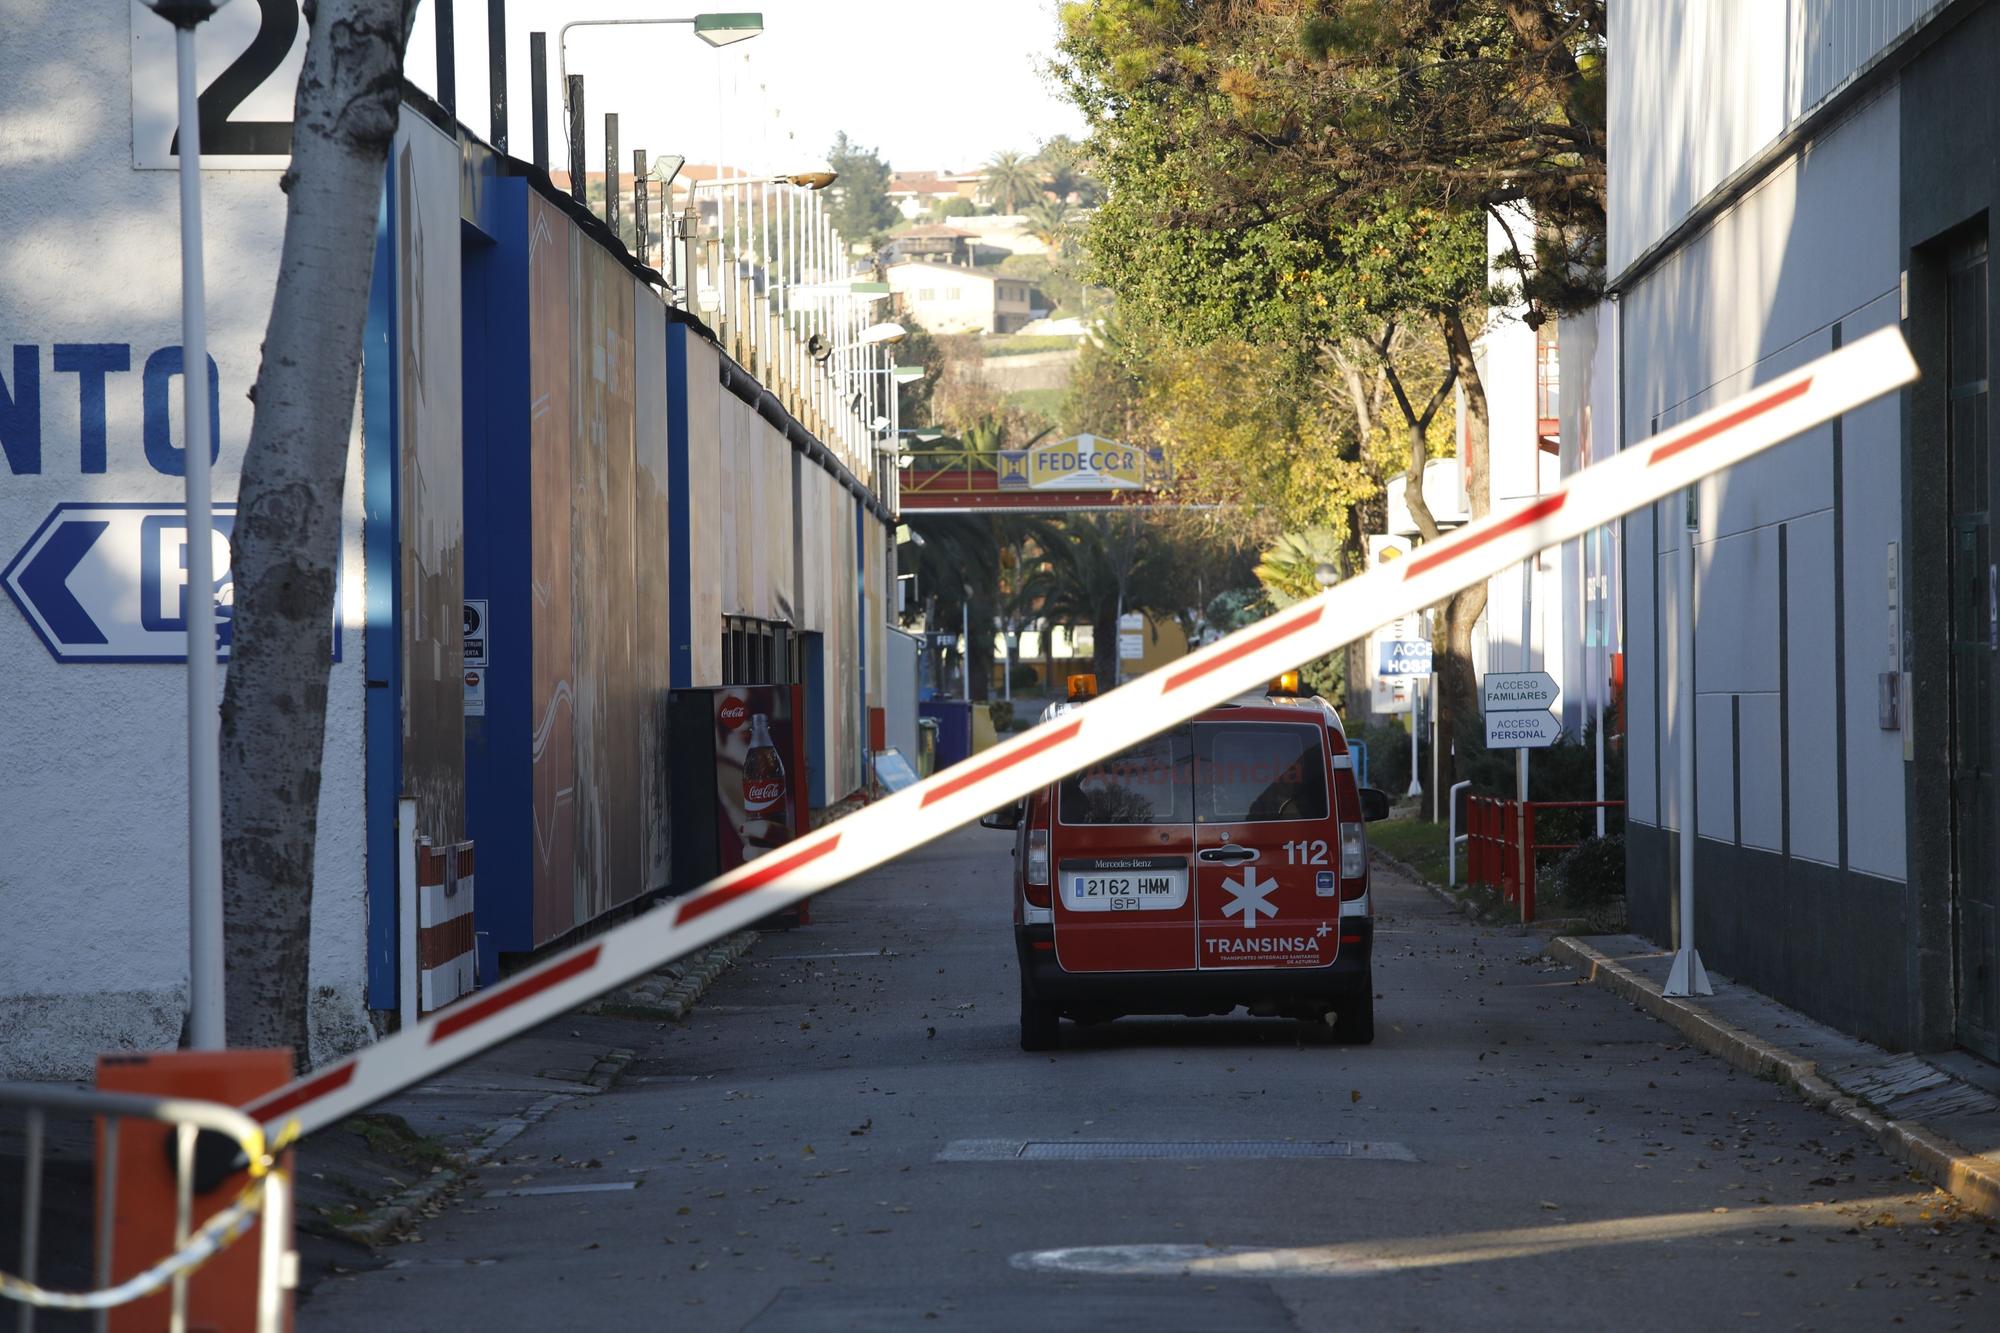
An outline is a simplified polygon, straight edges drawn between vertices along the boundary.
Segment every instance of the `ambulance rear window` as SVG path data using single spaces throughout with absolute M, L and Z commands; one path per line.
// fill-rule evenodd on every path
M 1323 750 L 1325 729 L 1317 724 L 1245 723 L 1202 723 L 1195 726 L 1197 786 L 1196 817 L 1199 822 L 1322 820 L 1328 817 L 1328 798 Z
M 1063 779 L 1059 789 L 1059 818 L 1064 825 L 1142 825 L 1192 822 L 1192 743 L 1186 727 L 1180 727 L 1120 752 Z

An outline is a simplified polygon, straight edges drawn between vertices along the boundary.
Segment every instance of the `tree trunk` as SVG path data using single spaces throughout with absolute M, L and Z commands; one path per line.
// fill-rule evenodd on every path
M 969 679 L 970 699 L 976 702 L 985 702 L 991 698 L 991 670 L 995 633 L 992 628 L 993 610 L 991 603 L 976 597 L 970 601 L 970 632 L 966 646 L 970 670 Z
M 403 58 L 417 0 L 307 0 L 309 39 L 296 97 L 292 164 L 278 184 L 289 196 L 280 272 L 255 390 L 254 424 L 242 468 L 232 542 L 235 600 L 232 652 L 221 710 L 221 791 L 226 947 L 226 1021 L 233 1046 L 290 1047 L 302 1066 L 309 1057 L 307 1014 L 314 851 L 344 481 L 374 253 L 377 206 L 399 110 Z
M 1477 689 L 1470 652 L 1471 628 L 1485 602 L 1485 583 L 1463 590 L 1445 602 L 1433 632 L 1434 669 L 1440 676 L 1438 715 L 1440 743 L 1447 748 L 1439 759 L 1436 783 L 1425 781 L 1426 787 L 1456 782 L 1455 748 L 1451 744 L 1453 717 L 1462 714 L 1466 693 Z M 1463 372 L 1454 348 L 1450 366 L 1421 411 L 1412 403 L 1389 357 L 1393 327 L 1381 343 L 1384 373 L 1402 415 L 1410 450 L 1405 496 L 1411 517 L 1426 543 L 1437 540 L 1442 533 L 1423 495 L 1423 474 L 1429 457 L 1428 428 Z M 1413 699 L 1410 721 L 1414 730 L 1419 715 Z M 1436 812 L 1436 793 L 1432 793 L 1432 811 Z M 1442 330 L 1450 347 L 1449 330 Z M 1475 370 L 1471 383 L 1478 384 Z
M 1108 691 L 1115 687 L 1118 664 L 1118 613 L 1112 607 L 1101 607 L 1093 619 L 1093 670 L 1100 691 Z
M 1484 612 L 1488 597 L 1488 583 L 1481 581 L 1456 593 L 1447 605 L 1442 634 L 1444 650 L 1439 693 L 1440 736 L 1446 750 L 1440 765 L 1440 782 L 1447 786 L 1459 780 L 1450 728 L 1455 718 L 1478 718 L 1481 708 L 1478 680 L 1470 650 L 1474 625 Z M 1487 399 L 1462 318 L 1449 310 L 1438 319 L 1467 407 L 1467 432 L 1462 459 L 1471 514 L 1475 521 L 1490 513 L 1489 417 Z

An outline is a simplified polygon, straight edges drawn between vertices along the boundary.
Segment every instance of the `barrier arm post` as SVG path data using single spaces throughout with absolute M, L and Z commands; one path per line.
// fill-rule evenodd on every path
M 1690 521 L 1684 526 L 1678 558 L 1677 657 L 1677 785 L 1679 872 L 1678 898 L 1679 932 L 1678 947 L 1664 991 L 1667 996 L 1713 995 L 1713 990 L 1695 946 L 1694 885 L 1696 825 L 1695 806 L 1695 681 L 1693 669 L 1695 626 L 1693 545 L 1697 533 L 1692 520 L 1693 495 L 1689 495 Z

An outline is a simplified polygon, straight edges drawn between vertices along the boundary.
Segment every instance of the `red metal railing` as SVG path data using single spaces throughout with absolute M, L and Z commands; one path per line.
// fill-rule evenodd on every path
M 1537 833 L 1538 812 L 1553 810 L 1624 810 L 1623 801 L 1529 801 L 1467 794 L 1467 843 L 1468 883 L 1495 891 L 1507 902 L 1519 902 L 1523 923 L 1535 920 L 1535 887 L 1537 860 L 1542 853 L 1562 852 L 1578 845 L 1574 842 L 1540 842 Z

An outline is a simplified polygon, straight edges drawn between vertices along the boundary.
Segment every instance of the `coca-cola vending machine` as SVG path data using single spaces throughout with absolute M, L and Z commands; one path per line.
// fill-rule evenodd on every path
M 803 686 L 759 685 L 673 691 L 669 709 L 673 837 L 674 891 L 682 892 L 779 847 L 809 827 Z

